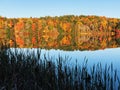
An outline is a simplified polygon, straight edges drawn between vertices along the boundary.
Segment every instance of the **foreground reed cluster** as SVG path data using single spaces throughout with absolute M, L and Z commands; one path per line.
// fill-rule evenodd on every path
M 45 55 L 43 60 L 42 58 L 41 60 L 41 53 L 39 49 L 38 49 L 36 54 L 33 50 L 33 52 L 26 51 L 27 53 L 21 52 L 23 51 L 19 52 L 16 48 L 14 51 L 14 52 L 10 49 L 2 48 L 0 51 L 0 90 L 120 90 L 120 81 L 118 76 L 117 75 L 117 70 L 115 70 L 114 71 L 112 63 L 110 66 L 105 65 L 105 67 L 101 67 L 103 66 L 99 63 L 97 65 L 93 65 L 93 67 L 87 67 L 87 61 L 86 59 L 82 66 L 77 64 L 71 66 L 66 64 L 64 64 L 64 61 L 62 57 L 60 55 L 58 58 L 56 61 L 56 62 L 51 59 L 53 58 L 47 58 Z

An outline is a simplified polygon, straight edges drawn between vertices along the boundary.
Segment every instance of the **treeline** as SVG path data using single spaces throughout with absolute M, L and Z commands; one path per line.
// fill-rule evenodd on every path
M 106 47 L 106 40 L 104 40 L 104 36 L 109 36 L 109 38 L 111 34 L 115 32 L 115 28 L 119 26 L 120 20 L 120 19 L 114 18 L 109 18 L 102 16 L 85 16 L 81 15 L 81 16 L 68 15 L 66 16 L 54 17 L 46 16 L 48 17 L 32 18 L 33 17 L 27 18 L 10 18 L 0 17 L 0 41 L 4 38 L 8 38 L 5 40 L 9 41 L 10 45 L 13 46 L 13 43 L 16 43 L 16 46 L 19 47 L 44 47 L 64 48 L 61 46 L 74 46 L 69 48 L 73 48 L 73 49 L 77 47 L 84 49 L 84 47 L 80 47 L 85 43 L 85 45 L 88 41 L 91 43 L 93 43 L 99 40 L 101 42 L 102 48 L 103 46 L 102 42 L 103 44 L 104 42 L 104 47 Z M 91 36 L 99 37 L 91 40 Z M 110 38 L 109 42 L 111 40 Z M 99 46 L 98 44 L 97 46 Z M 111 46 L 113 46 L 112 44 Z M 89 48 L 88 46 L 87 48 Z
M 80 26 L 84 25 L 88 27 L 90 30 L 97 31 L 110 31 L 114 30 L 117 25 L 120 21 L 120 19 L 114 18 L 109 18 L 102 16 L 88 16 L 80 15 L 82 16 L 66 15 L 68 16 L 52 17 L 48 16 L 44 17 L 36 18 L 29 17 L 31 18 L 12 18 L 0 17 L 0 29 L 11 29 L 13 28 L 15 30 L 19 30 L 17 31 L 25 29 L 39 30 L 43 29 L 42 30 L 46 28 L 47 26 L 49 30 L 53 29 L 53 27 L 55 27 L 59 30 L 62 29 L 62 30 L 70 32 L 72 30 L 68 30 L 71 28 L 75 28 L 75 26 L 80 25 Z

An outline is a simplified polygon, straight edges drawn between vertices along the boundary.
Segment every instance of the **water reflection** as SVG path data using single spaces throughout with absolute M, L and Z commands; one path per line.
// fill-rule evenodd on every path
M 67 31 L 60 32 L 56 29 L 58 28 L 54 28 L 50 30 L 49 31 L 49 27 L 47 27 L 42 31 L 32 31 L 28 29 L 26 30 L 20 30 L 22 31 L 14 30 L 7 30 L 1 29 L 0 32 L 0 43 L 1 41 L 4 45 L 5 43 L 9 45 L 10 45 L 10 47 L 27 48 L 45 48 L 49 49 L 53 48 L 56 49 L 69 50 L 95 50 L 108 48 L 112 48 L 119 47 L 120 43 L 120 37 L 116 36 L 109 32 L 102 32 L 98 33 L 86 32 L 88 33 L 78 30 L 74 30 L 70 32 L 72 33 L 67 33 Z
M 28 29 L 18 30 L 17 28 L 9 30 L 10 29 L 0 29 L 0 42 L 2 42 L 4 44 L 10 45 L 10 47 L 15 48 L 13 47 L 20 48 L 45 48 L 45 53 L 46 51 L 46 49 L 53 49 L 47 52 L 50 52 L 50 54 L 58 55 L 58 53 L 63 54 L 60 56 L 65 56 L 63 55 L 69 56 L 73 58 L 72 60 L 75 61 L 74 59 L 76 58 L 77 59 L 84 60 L 85 56 L 92 62 L 92 61 L 97 62 L 103 62 L 100 60 L 107 60 L 106 64 L 107 63 L 111 60 L 111 62 L 112 62 L 116 60 L 119 60 L 115 62 L 119 62 L 120 55 L 118 55 L 120 50 L 118 47 L 116 53 L 115 50 L 117 49 L 111 49 L 102 51 L 102 50 L 99 49 L 114 48 L 115 48 L 120 46 L 120 35 L 116 35 L 110 32 L 101 32 L 97 33 L 95 32 L 93 33 L 89 31 L 87 27 L 84 30 L 79 27 L 78 29 L 72 30 L 69 28 L 65 29 L 61 32 L 58 31 L 57 28 L 53 27 L 52 29 L 49 29 L 51 28 L 46 26 L 43 30 L 34 30 L 34 28 L 32 32 L 28 27 Z M 99 50 L 97 51 L 93 52 L 90 50 Z M 64 50 L 65 51 L 60 51 L 60 50 Z M 74 50 L 78 50 L 79 51 L 74 51 Z M 80 52 L 83 51 L 85 52 Z M 53 55 L 49 55 L 51 56 Z M 108 56 L 108 60 L 107 58 Z M 104 62 L 105 64 L 105 61 Z

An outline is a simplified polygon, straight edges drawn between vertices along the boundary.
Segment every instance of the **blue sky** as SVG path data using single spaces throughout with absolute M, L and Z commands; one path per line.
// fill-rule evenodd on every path
M 0 16 L 11 17 L 33 17 L 54 16 L 71 15 L 96 15 L 100 16 L 113 17 L 120 18 L 120 0 L 0 0 Z

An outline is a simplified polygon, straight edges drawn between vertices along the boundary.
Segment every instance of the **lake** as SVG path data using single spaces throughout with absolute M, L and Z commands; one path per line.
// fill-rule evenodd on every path
M 88 65 L 92 66 L 93 64 L 102 63 L 103 67 L 106 64 L 111 65 L 109 64 L 113 63 L 115 69 L 116 67 L 118 71 L 118 73 L 120 73 L 119 68 L 120 68 L 119 64 L 120 64 L 120 42 L 120 37 L 110 32 L 101 32 L 95 33 L 90 32 L 88 33 L 84 32 L 80 32 L 81 28 L 80 30 L 78 29 L 71 31 L 71 33 L 63 32 L 58 32 L 58 30 L 57 29 L 49 30 L 44 30 L 40 32 L 38 31 L 34 33 L 34 35 L 28 30 L 22 30 L 19 32 L 14 30 L 8 33 L 8 30 L 6 30 L 2 29 L 0 32 L 1 37 L 0 38 L 0 42 L 1 42 L 8 45 L 12 48 L 23 48 L 19 50 L 23 50 L 25 51 L 27 49 L 32 50 L 36 50 L 37 48 L 41 48 L 41 55 L 42 59 L 45 53 L 46 56 L 52 57 L 55 59 L 56 59 L 60 56 L 64 58 L 67 57 L 72 60 L 69 60 L 66 62 L 74 65 L 76 63 L 76 59 L 78 64 L 82 64 L 85 59 L 88 59 Z M 32 48 L 34 49 L 31 49 Z
M 99 63 L 101 63 L 103 72 L 104 75 L 104 72 L 106 64 L 107 64 L 107 73 L 113 77 L 111 73 L 112 73 L 112 71 L 109 67 L 112 63 L 113 65 L 114 70 L 117 69 L 117 74 L 120 79 L 120 69 L 119 71 L 120 65 L 119 66 L 120 62 L 120 37 L 115 36 L 115 34 L 111 34 L 110 32 L 94 33 L 81 33 L 79 32 L 74 34 L 68 33 L 59 33 L 56 31 L 55 31 L 43 32 L 40 36 L 36 35 L 37 33 L 33 35 L 28 32 L 27 31 L 27 36 L 25 31 L 23 32 L 14 32 L 10 34 L 7 34 L 5 31 L 7 30 L 1 30 L 0 35 L 1 35 L 0 39 L 1 45 L 5 45 L 9 46 L 13 53 L 14 53 L 16 49 L 22 53 L 31 55 L 33 55 L 29 53 L 33 52 L 35 56 L 37 53 L 38 48 L 41 52 L 41 56 L 40 54 L 42 60 L 46 60 L 45 59 L 46 56 L 47 60 L 51 60 L 56 63 L 54 64 L 57 65 L 58 65 L 56 60 L 58 60 L 60 56 L 64 62 L 61 62 L 68 66 L 72 69 L 76 65 L 82 67 L 84 62 L 87 60 L 88 60 L 87 64 L 88 70 L 89 73 L 91 69 L 91 68 Z M 100 69 L 100 68 L 96 66 L 96 68 L 95 68 L 98 72 Z M 115 86 L 117 88 L 119 80 L 118 78 L 118 81 Z M 108 83 L 109 81 L 109 76 L 108 78 Z M 75 75 L 73 74 L 72 74 L 73 76 Z M 94 77 L 96 77 L 95 74 Z M 9 35 L 9 39 L 8 37 Z
M 53 57 L 57 59 L 60 55 L 61 56 L 64 58 L 67 56 L 69 57 L 68 60 L 71 58 L 70 63 L 71 61 L 71 64 L 75 63 L 77 59 L 77 62 L 81 64 L 84 60 L 85 58 L 88 59 L 88 64 L 90 65 L 97 64 L 98 62 L 102 63 L 102 65 L 106 64 L 110 65 L 109 64 L 113 63 L 115 68 L 117 68 L 119 71 L 120 65 L 119 67 L 120 61 L 120 48 L 108 48 L 110 49 L 101 50 L 91 51 L 86 51 L 88 50 L 84 51 L 76 50 L 78 51 L 71 51 L 55 50 L 54 49 L 48 50 L 42 49 L 41 52 L 41 56 L 45 56 L 43 55 L 45 54 L 47 56 Z M 43 58 L 45 57 L 41 57 Z
M 55 83 L 53 83 L 54 89 L 50 90 L 56 90 L 57 87 L 61 88 L 60 90 L 68 85 L 74 87 L 78 87 L 75 85 L 86 88 L 86 84 L 89 88 L 88 82 L 92 88 L 102 88 L 101 90 L 106 87 L 106 90 L 109 90 L 118 86 L 120 86 L 120 69 L 119 71 L 120 65 L 120 31 L 118 22 L 120 22 L 119 19 L 106 18 L 102 17 L 91 16 L 86 18 L 85 16 L 79 16 L 81 17 L 75 16 L 66 17 L 58 17 L 52 18 L 48 17 L 42 18 L 30 18 L 12 19 L 0 18 L 0 45 L 1 49 L 0 53 L 1 57 L 0 56 L 1 63 L 0 61 L 1 66 L 0 70 L 2 71 L 1 80 L 6 74 L 6 77 L 10 75 L 12 76 L 7 79 L 5 77 L 3 81 L 8 82 L 5 80 L 11 81 L 8 79 L 14 78 L 25 81 L 22 87 L 27 85 L 30 87 L 34 83 L 28 83 L 32 81 L 31 80 L 35 81 L 35 88 L 36 85 L 45 81 L 44 85 L 38 85 L 40 90 L 41 87 L 45 88 L 48 83 L 48 90 L 51 85 L 51 79 L 55 80 Z M 9 50 L 10 47 L 13 53 L 17 52 L 13 50 L 17 50 L 21 52 L 19 56 L 19 52 L 15 54 L 11 54 L 10 52 L 6 53 L 6 50 Z M 39 55 L 38 50 L 40 50 L 40 54 L 41 58 L 39 61 L 35 56 Z M 5 46 L 8 46 L 8 49 L 3 50 Z M 88 65 L 84 66 L 84 64 L 86 61 Z M 16 75 L 21 76 L 22 80 L 19 76 L 18 79 Z M 117 78 L 116 72 L 119 76 Z M 14 84 L 16 86 L 16 80 Z M 114 69 L 112 69 L 112 64 Z M 40 77 L 41 73 L 43 75 Z M 19 86 L 19 81 L 17 85 Z M 118 83 L 114 86 L 112 85 Z M 64 87 L 65 83 L 67 85 Z M 26 81 L 28 82 L 26 85 Z M 93 66 L 96 65 L 96 67 Z M 37 84 L 36 83 L 37 79 Z M 114 84 L 113 82 L 114 79 Z
M 88 67 L 92 67 L 95 64 L 101 63 L 103 67 L 104 68 L 107 63 L 108 66 L 111 65 L 112 62 L 113 64 L 114 69 L 117 69 L 118 73 L 117 71 L 119 78 L 120 76 L 120 68 L 119 70 L 120 66 L 120 49 L 119 47 L 117 48 L 107 48 L 103 50 L 97 50 L 93 51 L 87 50 L 83 51 L 77 50 L 71 51 L 67 51 L 56 49 L 49 49 L 51 50 L 44 49 L 40 49 L 41 53 L 41 59 L 44 59 L 45 56 L 49 61 L 49 58 L 52 58 L 52 61 L 55 61 L 60 57 L 64 58 L 62 59 L 65 60 L 65 64 L 69 65 L 70 66 L 74 66 L 76 63 L 76 59 L 77 61 L 77 65 L 82 65 L 84 61 L 88 59 Z M 36 53 L 38 49 L 36 48 L 29 49 L 27 48 L 21 48 L 23 49 L 17 48 L 18 51 L 21 52 L 27 53 L 29 50 L 29 52 L 33 52 L 33 50 L 35 54 Z M 13 48 L 10 49 L 14 52 L 15 49 Z

